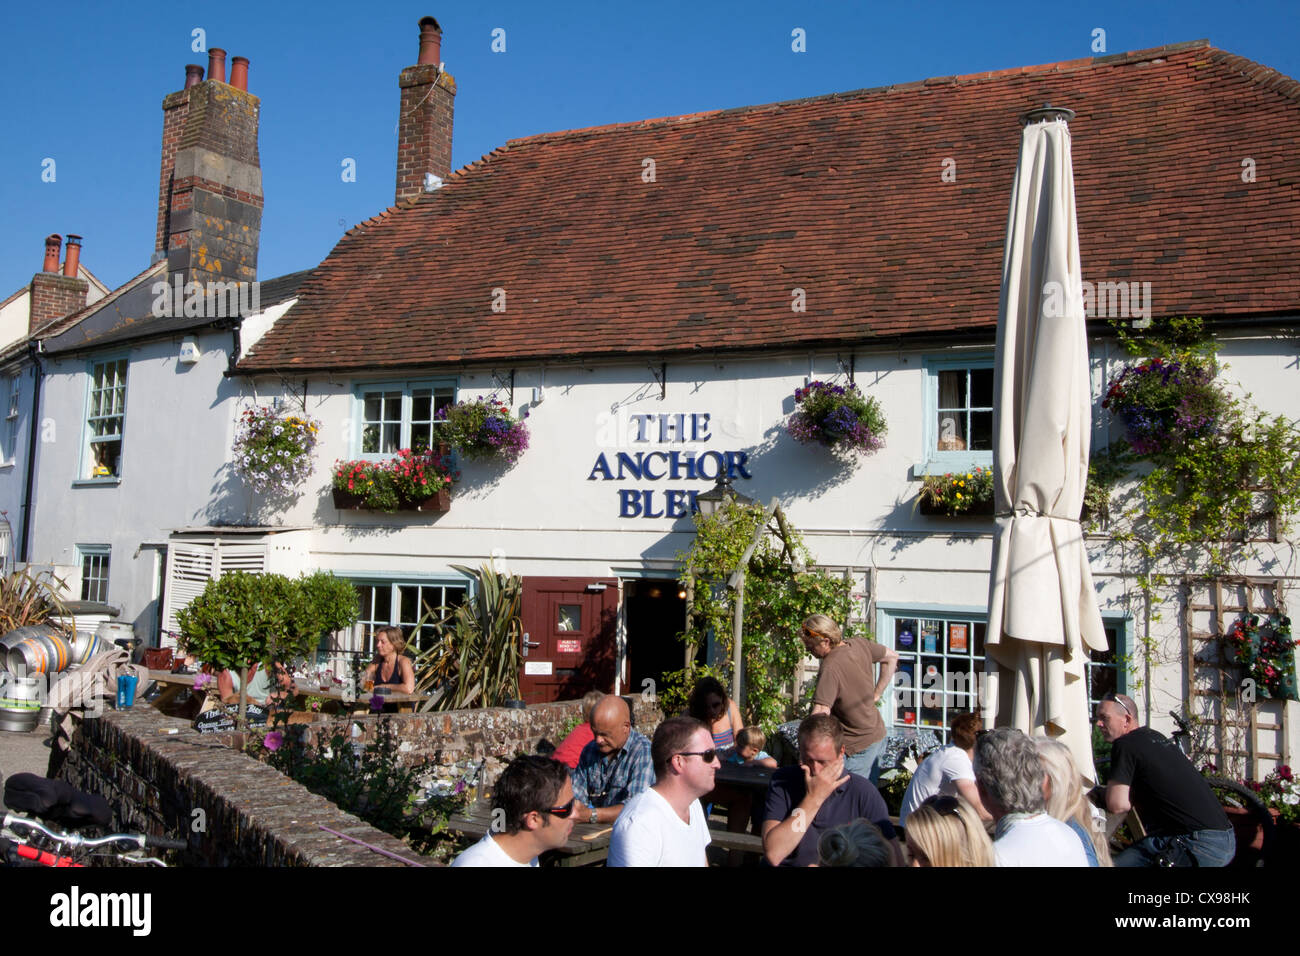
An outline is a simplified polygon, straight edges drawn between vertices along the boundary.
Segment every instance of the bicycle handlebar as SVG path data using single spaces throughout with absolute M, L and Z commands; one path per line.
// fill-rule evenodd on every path
M 83 835 L 52 830 L 36 820 L 11 814 L 6 814 L 1 825 L 6 829 L 16 826 L 39 832 L 59 843 L 73 847 L 81 847 L 92 849 L 104 846 L 114 846 L 127 849 L 142 849 L 146 847 L 180 850 L 189 846 L 186 842 L 165 837 L 142 834 L 113 833 L 100 837 L 87 837 Z

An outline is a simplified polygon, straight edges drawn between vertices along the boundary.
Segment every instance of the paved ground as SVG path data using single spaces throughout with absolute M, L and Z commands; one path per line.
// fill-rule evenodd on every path
M 0 775 L 6 778 L 13 773 L 30 772 L 43 776 L 46 774 L 50 752 L 48 744 L 49 732 L 47 726 L 28 733 L 21 733 L 0 731 Z

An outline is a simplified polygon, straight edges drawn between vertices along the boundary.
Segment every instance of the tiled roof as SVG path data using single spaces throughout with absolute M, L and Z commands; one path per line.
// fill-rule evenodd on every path
M 1019 114 L 1046 102 L 1074 109 L 1073 150 L 1084 275 L 1089 281 L 1151 281 L 1155 313 L 1249 316 L 1300 311 L 1300 83 L 1279 73 L 1199 41 L 1147 51 L 913 83 L 791 102 L 517 139 L 451 176 L 442 189 L 394 207 L 350 230 L 302 288 L 299 302 L 240 364 L 243 371 L 390 367 L 578 355 L 589 356 L 855 342 L 989 329 L 995 324 L 1004 233 L 1019 142 Z M 790 309 L 795 288 L 805 290 L 806 312 Z M 506 312 L 492 311 L 495 289 L 505 289 Z M 1243 183 L 1243 161 L 1250 159 L 1256 181 Z M 654 160 L 654 183 L 643 182 L 646 159 Z M 956 182 L 941 181 L 947 163 Z
M 106 298 L 78 312 L 38 335 L 46 340 L 45 351 L 51 354 L 99 347 L 156 336 L 177 334 L 213 325 L 213 318 L 178 315 L 157 317 L 152 312 L 156 296 L 152 286 L 158 281 L 173 281 L 167 272 L 167 262 L 160 261 L 129 281 Z M 304 270 L 260 282 L 258 310 L 262 311 L 293 297 L 311 270 Z M 227 322 L 237 319 L 236 308 Z

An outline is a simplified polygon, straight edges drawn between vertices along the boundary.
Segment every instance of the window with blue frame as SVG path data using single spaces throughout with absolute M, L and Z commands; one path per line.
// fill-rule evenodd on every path
M 437 414 L 440 409 L 452 405 L 456 399 L 454 382 L 422 381 L 367 384 L 358 387 L 356 395 L 359 411 L 358 453 L 361 458 L 376 459 L 388 457 L 407 447 L 418 453 L 434 447 L 439 426 Z
M 120 476 L 121 455 L 125 413 L 125 402 L 128 364 L 126 358 L 92 364 L 90 369 L 87 422 L 87 443 L 82 476 L 89 479 L 106 479 Z
M 413 654 L 429 649 L 437 639 L 442 624 L 451 611 L 467 599 L 469 591 L 465 583 L 394 581 L 353 581 L 358 595 L 359 623 L 363 625 L 364 639 L 363 656 L 368 657 L 374 654 L 373 633 L 376 628 L 393 625 L 401 628 L 406 639 L 408 651 Z
M 922 470 L 931 475 L 983 466 L 991 467 L 993 438 L 993 355 L 985 353 L 959 358 L 927 359 L 924 364 L 926 375 L 925 464 Z
M 943 610 L 924 611 L 880 609 L 880 638 L 890 643 L 899 655 L 898 672 L 884 714 L 886 724 L 895 728 L 912 727 L 930 731 L 946 743 L 951 718 L 961 712 L 979 709 L 978 693 L 985 660 L 986 614 Z M 1110 650 L 1094 653 L 1087 669 L 1091 715 L 1096 702 L 1108 692 L 1124 692 L 1126 686 L 1124 665 L 1128 641 L 1126 622 L 1119 619 L 1102 619 Z

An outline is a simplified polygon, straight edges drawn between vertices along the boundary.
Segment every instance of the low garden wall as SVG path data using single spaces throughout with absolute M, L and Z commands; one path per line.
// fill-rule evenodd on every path
M 348 718 L 320 718 L 300 729 L 308 746 L 327 746 L 340 729 L 351 743 L 365 746 L 374 741 L 380 721 L 387 720 L 395 737 L 399 740 L 397 764 L 423 769 L 422 780 L 436 791 L 450 793 L 458 781 L 473 782 L 477 780 L 490 786 L 510 759 L 521 753 L 534 753 L 543 739 L 557 746 L 581 715 L 581 701 L 571 701 L 532 705 L 524 709 L 490 708 L 423 714 L 368 715 Z M 649 738 L 664 717 L 655 702 L 641 697 L 627 697 L 632 702 L 634 727 Z
M 74 732 L 71 747 L 57 774 L 76 787 L 104 796 L 114 809 L 113 827 L 124 832 L 151 832 L 189 841 L 190 849 L 181 855 L 182 864 L 217 866 L 399 866 L 403 863 L 320 829 L 324 826 L 388 852 L 414 860 L 415 854 L 402 842 L 374 828 L 213 735 L 200 735 L 183 721 L 163 715 L 149 706 L 139 706 L 123 711 L 108 710 L 99 718 L 80 721 Z
M 273 768 L 241 752 L 242 735 L 199 735 L 186 721 L 164 715 L 145 705 L 78 722 L 68 753 L 56 774 L 78 788 L 103 795 L 114 808 L 114 827 L 123 831 L 146 831 L 189 840 L 191 849 L 181 857 L 184 864 L 219 866 L 367 866 L 404 864 L 366 847 L 323 831 L 321 825 L 398 856 L 416 858 L 408 847 L 302 787 Z M 505 764 L 518 753 L 532 753 L 543 739 L 557 745 L 579 716 L 580 701 L 535 705 L 522 710 L 499 708 L 426 714 L 325 718 L 293 727 L 312 746 L 328 746 L 340 730 L 351 745 L 364 746 L 374 740 L 381 720 L 388 720 L 398 742 L 398 764 L 421 769 L 421 780 L 432 793 L 452 793 L 459 781 L 478 781 L 491 785 Z M 635 727 L 649 736 L 663 717 L 654 702 L 632 697 Z

